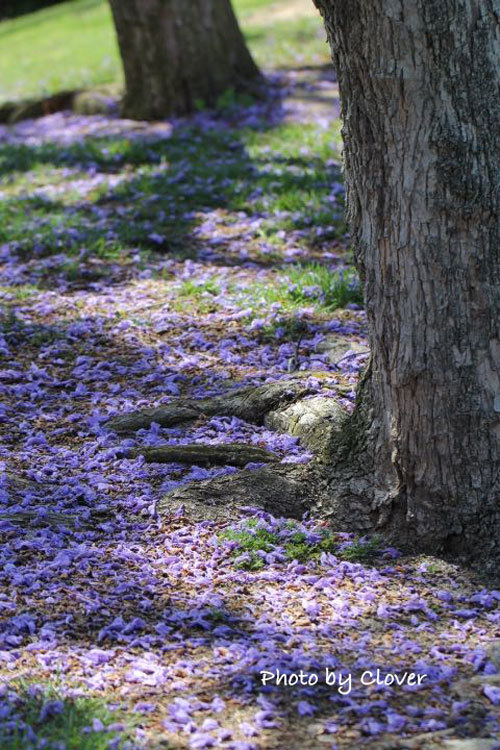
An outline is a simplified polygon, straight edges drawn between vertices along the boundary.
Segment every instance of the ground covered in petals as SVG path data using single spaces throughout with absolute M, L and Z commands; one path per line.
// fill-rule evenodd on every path
M 300 375 L 311 389 L 352 409 L 356 380 L 368 356 L 362 297 L 352 261 L 345 222 L 336 85 L 331 72 L 322 68 L 270 75 L 268 97 L 255 103 L 228 98 L 217 111 L 174 122 L 146 125 L 108 117 L 62 113 L 0 130 L 0 470 L 0 748 L 219 748 L 250 750 L 269 748 L 456 747 L 450 740 L 483 738 L 480 748 L 493 748 L 499 729 L 500 692 L 498 634 L 500 593 L 440 560 L 404 557 L 376 539 L 355 539 L 308 517 L 301 522 L 272 517 L 250 506 L 226 522 L 194 521 L 180 509 L 159 516 L 156 503 L 171 489 L 191 481 L 234 472 L 237 468 L 146 463 L 143 457 L 126 458 L 129 448 L 190 443 L 217 445 L 240 441 L 272 451 L 280 462 L 307 463 L 313 459 L 296 438 L 230 417 L 203 417 L 188 427 L 146 428 L 124 437 L 107 428 L 109 418 L 140 408 L 159 406 L 178 396 L 203 397 Z

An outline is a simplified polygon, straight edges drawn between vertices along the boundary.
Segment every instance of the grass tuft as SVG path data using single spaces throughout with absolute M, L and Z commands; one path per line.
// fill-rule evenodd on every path
M 363 297 L 359 278 L 354 270 L 333 270 L 318 263 L 299 266 L 291 269 L 288 275 L 289 281 L 287 292 L 291 298 L 301 304 L 313 301 L 328 310 L 343 308 L 350 304 L 363 305 Z
M 40 747 L 49 750 L 104 750 L 110 747 L 110 742 L 117 740 L 116 748 L 123 746 L 118 729 L 112 726 L 117 720 L 116 714 L 110 711 L 105 702 L 100 698 L 82 696 L 70 697 L 57 687 L 19 682 L 10 685 L 3 698 L 3 720 L 0 726 L 0 750 L 30 750 Z
M 364 563 L 373 560 L 381 550 L 381 540 L 375 537 L 344 541 L 330 530 L 321 529 L 317 532 L 306 531 L 300 524 L 290 521 L 278 526 L 270 527 L 263 521 L 251 519 L 223 531 L 219 536 L 221 541 L 235 543 L 231 553 L 237 568 L 252 571 L 262 570 L 266 565 L 266 555 L 271 554 L 281 557 L 286 561 L 306 562 L 319 559 L 322 553 L 332 553 L 341 560 Z

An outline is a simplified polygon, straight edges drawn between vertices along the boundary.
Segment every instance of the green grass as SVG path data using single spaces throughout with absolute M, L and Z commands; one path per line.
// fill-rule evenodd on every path
M 23 302 L 31 299 L 37 295 L 40 290 L 36 286 L 28 284 L 15 286 L 0 286 L 0 295 L 4 296 L 6 295 L 18 302 Z
M 237 567 L 248 570 L 259 570 L 265 566 L 265 560 L 257 553 L 262 552 L 268 552 L 275 548 L 279 543 L 278 536 L 264 529 L 252 527 L 247 523 L 246 528 L 238 529 L 229 529 L 221 534 L 221 539 L 237 542 L 237 557 L 247 552 L 247 559 L 237 563 Z
M 0 101 L 18 100 L 68 89 L 97 87 L 110 84 L 119 87 L 123 85 L 122 69 L 109 4 L 104 0 L 73 0 L 18 18 L 0 22 Z M 235 0 L 234 5 L 251 50 L 258 64 L 265 67 L 290 66 L 328 62 L 329 56 L 321 20 L 311 9 L 310 0 L 292 0 L 292 12 L 282 13 L 290 8 L 289 0 Z
M 103 699 L 91 697 L 66 697 L 57 687 L 32 685 L 22 681 L 12 685 L 4 704 L 5 710 L 10 709 L 8 719 L 15 725 L 8 728 L 4 722 L 0 727 L 0 750 L 30 750 L 36 746 L 52 750 L 63 747 L 67 750 L 106 750 L 111 740 L 118 736 L 116 731 L 102 731 L 112 724 L 123 718 L 108 709 Z M 33 732 L 38 740 L 33 741 Z M 36 744 L 44 740 L 46 744 Z
M 24 260 L 60 254 L 100 261 L 101 267 L 91 269 L 97 275 L 106 273 L 105 264 L 125 262 L 138 252 L 145 264 L 150 253 L 166 253 L 189 257 L 196 249 L 191 232 L 205 212 L 217 208 L 225 209 L 228 227 L 237 219 L 237 212 L 245 211 L 249 218 L 260 217 L 254 242 L 263 240 L 277 251 L 266 258 L 266 263 L 280 263 L 279 249 L 285 244 L 288 232 L 299 232 L 294 242 L 306 248 L 318 244 L 317 231 L 321 228 L 321 241 L 345 237 L 342 191 L 332 202 L 332 184 L 342 182 L 341 170 L 331 156 L 337 156 L 340 136 L 337 128 L 328 131 L 314 124 L 286 124 L 267 129 L 202 130 L 192 126 L 176 130 L 170 138 L 147 143 L 122 137 L 96 138 L 65 146 L 49 143 L 37 146 L 22 144 L 0 145 L 0 243 L 12 243 Z M 318 281 L 322 294 L 306 304 L 318 304 L 330 309 L 348 300 L 339 278 L 332 279 L 330 270 L 312 267 L 298 271 L 311 288 Z M 288 277 L 276 288 L 261 293 L 279 297 L 290 310 L 303 303 L 293 288 L 295 281 Z M 217 284 L 198 290 L 193 282 L 181 288 L 180 295 L 195 296 L 206 291 L 217 295 Z M 70 259 L 58 270 L 72 281 L 78 281 L 78 272 Z M 86 184 L 97 169 L 99 176 L 82 195 L 78 186 Z M 113 187 L 109 187 L 108 178 L 117 174 L 123 179 Z M 260 300 L 261 291 L 256 287 L 251 294 Z M 33 193 L 49 185 L 49 193 Z
M 68 89 L 92 87 L 105 84 L 122 82 L 122 72 L 109 5 L 102 0 L 75 0 L 18 18 L 0 23 L 0 101 L 22 99 Z
M 241 296 L 241 304 L 244 308 L 249 305 L 257 309 L 263 304 L 268 305 L 278 303 L 281 311 L 288 313 L 287 317 L 278 319 L 273 328 L 262 332 L 264 336 L 273 336 L 276 328 L 284 327 L 289 339 L 296 340 L 304 334 L 299 320 L 293 317 L 292 313 L 306 306 L 313 306 L 319 311 L 330 312 L 339 308 L 345 308 L 350 304 L 363 305 L 362 289 L 356 272 L 351 269 L 336 269 L 317 263 L 309 263 L 282 269 L 275 284 L 263 283 L 249 284 Z
M 371 539 L 358 539 L 347 542 L 340 542 L 333 531 L 321 529 L 316 533 L 305 532 L 297 522 L 289 521 L 277 527 L 270 528 L 262 521 L 251 519 L 242 522 L 222 532 L 219 536 L 221 541 L 232 542 L 236 545 L 231 553 L 235 561 L 235 566 L 248 571 L 259 571 L 266 566 L 265 554 L 275 552 L 282 553 L 287 561 L 305 562 L 319 558 L 323 552 L 332 553 L 342 560 L 353 562 L 370 562 L 377 554 L 381 547 L 381 541 L 375 537 Z
M 352 270 L 334 270 L 318 263 L 313 263 L 291 268 L 288 274 L 289 284 L 286 292 L 295 300 L 301 304 L 305 304 L 310 300 L 314 300 L 327 310 L 333 310 L 339 308 L 344 308 L 349 304 L 363 305 L 362 289 L 356 272 Z
M 327 64 L 330 60 L 329 51 L 326 42 L 326 34 L 319 18 L 302 18 L 295 20 L 276 22 L 272 25 L 244 26 L 244 16 L 242 26 L 246 34 L 247 41 L 256 61 L 261 68 L 277 67 L 282 68 Z
M 217 296 L 221 292 L 221 288 L 213 278 L 204 282 L 198 282 L 190 280 L 183 282 L 177 292 L 178 295 L 182 297 L 192 297 L 196 298 L 205 293 L 207 293 L 213 296 Z

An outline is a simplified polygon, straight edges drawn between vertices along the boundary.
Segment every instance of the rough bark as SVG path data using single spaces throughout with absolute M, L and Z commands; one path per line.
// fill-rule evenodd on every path
M 233 443 L 224 445 L 205 445 L 201 444 L 181 445 L 171 445 L 133 448 L 126 451 L 125 457 L 134 457 L 142 455 L 148 463 L 179 463 L 200 466 L 206 466 L 219 465 L 245 467 L 248 463 L 270 463 L 279 460 L 276 455 L 260 447 L 245 444 Z
M 344 452 L 349 440 L 332 447 L 331 511 L 336 515 L 341 503 L 346 509 L 364 503 L 366 516 L 401 542 L 431 551 L 445 550 L 485 561 L 494 556 L 499 537 L 500 285 L 499 242 L 500 124 L 498 10 L 490 0 L 479 2 L 468 0 L 374 0 L 314 0 L 325 21 L 339 83 L 343 111 L 347 200 L 357 262 L 363 280 L 373 362 L 357 412 L 350 422 L 351 446 L 349 463 Z M 356 469 L 351 497 L 344 481 L 348 464 Z M 364 484 L 355 466 L 367 459 Z M 339 496 L 334 485 L 340 476 L 343 489 Z
M 199 104 L 212 105 L 220 94 L 231 88 L 238 90 L 248 88 L 259 78 L 259 72 L 247 48 L 229 0 L 125 0 L 110 0 L 125 74 L 126 93 L 123 105 L 124 115 L 136 119 L 160 119 L 176 114 L 184 114 L 194 111 Z
M 497 546 L 500 533 L 500 293 L 499 231 L 500 187 L 500 122 L 498 13 L 491 0 L 409 0 L 403 4 L 398 0 L 314 0 L 324 19 L 338 77 L 343 110 L 347 199 L 356 260 L 363 282 L 373 360 L 361 382 L 355 411 L 331 432 L 327 467 L 314 462 L 309 469 L 280 467 L 239 474 L 171 492 L 164 503 L 198 502 L 222 513 L 228 497 L 233 505 L 250 503 L 289 515 L 311 505 L 340 527 L 381 531 L 400 545 L 429 552 L 447 552 L 498 570 Z M 258 412 L 260 422 L 267 411 L 287 412 L 282 403 Z M 240 415 L 228 398 L 221 413 Z M 190 406 L 192 418 L 206 412 Z M 293 408 L 288 407 L 289 425 L 293 424 Z M 279 418 L 269 417 L 268 424 L 278 425 Z

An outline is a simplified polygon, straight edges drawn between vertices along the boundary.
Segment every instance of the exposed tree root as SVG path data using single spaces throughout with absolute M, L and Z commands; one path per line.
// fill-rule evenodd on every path
M 370 398 L 359 398 L 355 414 L 349 416 L 334 398 L 310 394 L 308 388 L 297 378 L 256 387 L 241 389 L 224 396 L 198 400 L 178 399 L 157 409 L 150 409 L 111 419 L 108 426 L 118 432 L 130 432 L 149 425 L 153 421 L 165 426 L 194 420 L 202 416 L 236 416 L 250 422 L 264 424 L 271 429 L 290 433 L 300 438 L 302 444 L 315 454 L 316 459 L 306 466 L 280 465 L 187 484 L 168 493 L 158 506 L 161 513 L 184 504 L 194 516 L 226 518 L 229 507 L 231 515 L 238 516 L 238 506 L 255 506 L 279 516 L 300 517 L 308 509 L 328 519 L 337 528 L 364 533 L 398 525 L 399 513 L 387 493 L 377 493 L 374 480 L 371 430 L 374 426 Z M 208 465 L 217 463 L 240 466 L 250 462 L 270 460 L 266 451 L 251 456 L 245 452 L 228 455 L 229 446 L 167 446 L 159 448 L 134 448 L 127 455 L 144 455 L 148 461 L 175 461 Z M 364 375 L 359 386 L 367 381 Z
M 250 463 L 268 463 L 277 461 L 278 457 L 265 449 L 250 445 L 238 443 L 223 445 L 202 445 L 198 444 L 184 445 L 173 445 L 132 448 L 125 453 L 126 457 L 144 456 L 147 462 L 155 463 L 180 463 L 201 466 L 224 465 L 243 467 Z
M 233 416 L 299 437 L 302 444 L 316 455 L 316 460 L 307 466 L 281 465 L 191 483 L 170 492 L 159 505 L 160 513 L 185 505 L 193 516 L 227 518 L 228 507 L 236 517 L 238 506 L 253 505 L 276 515 L 299 517 L 309 508 L 328 508 L 328 515 L 332 517 L 331 488 L 320 468 L 320 463 L 331 460 L 331 444 L 341 441 L 347 414 L 334 398 L 309 394 L 309 389 L 298 378 L 238 390 L 225 396 L 197 400 L 177 399 L 159 408 L 144 410 L 112 419 L 107 425 L 117 432 L 126 434 L 148 426 L 153 422 L 166 426 L 193 421 L 203 416 Z M 126 452 L 127 456 L 144 455 L 147 461 L 176 462 L 206 466 L 215 464 L 241 466 L 251 462 L 268 462 L 277 460 L 273 454 L 253 446 L 230 445 L 224 446 L 170 446 L 134 448 Z M 339 474 L 337 494 L 355 498 L 355 525 L 364 532 L 376 523 L 366 506 L 357 495 L 367 485 L 350 476 L 347 485 Z M 338 526 L 347 527 L 348 509 L 340 503 L 334 514 Z
M 368 398 L 363 405 L 360 398 L 355 414 L 349 416 L 333 398 L 319 396 L 305 397 L 301 395 L 293 401 L 271 409 L 264 416 L 264 422 L 269 428 L 289 432 L 299 437 L 302 443 L 317 455 L 309 464 L 300 466 L 285 464 L 189 484 L 168 493 L 159 506 L 160 512 L 184 504 L 192 514 L 203 517 L 227 517 L 224 510 L 231 506 L 231 515 L 238 516 L 238 506 L 247 505 L 258 507 L 278 516 L 299 517 L 308 509 L 329 520 L 334 528 L 364 533 L 382 529 L 393 512 L 392 505 L 386 496 L 376 499 L 373 476 L 373 459 L 367 442 L 372 418 Z M 262 389 L 253 389 L 251 396 L 254 403 L 261 399 Z M 259 414 L 263 414 L 265 404 L 260 403 Z M 245 388 L 245 400 L 251 395 Z
M 202 416 L 234 416 L 251 423 L 262 424 L 266 415 L 274 409 L 303 397 L 310 391 L 304 384 L 296 380 L 289 380 L 269 383 L 256 387 L 240 389 L 222 396 L 200 399 L 176 399 L 161 407 L 139 411 L 113 418 L 107 423 L 108 427 L 118 433 L 127 434 L 143 428 L 147 428 L 154 422 L 164 427 L 194 421 Z
M 108 423 L 109 428 L 121 434 L 128 434 L 142 428 L 146 428 L 154 422 L 166 427 L 195 421 L 202 416 L 235 416 L 248 422 L 258 424 L 265 424 L 268 428 L 282 432 L 287 432 L 300 438 L 302 445 L 321 457 L 345 419 L 345 412 L 334 398 L 321 396 L 311 396 L 307 387 L 298 380 L 286 380 L 255 387 L 241 389 L 224 396 L 196 400 L 190 399 L 176 399 L 166 405 L 153 409 L 147 409 L 113 418 Z M 159 458 L 148 459 L 149 449 L 140 448 L 134 453 L 145 455 L 148 460 L 168 460 Z M 254 457 L 252 461 L 265 460 Z M 233 465 L 244 465 L 239 462 Z
M 158 504 L 158 512 L 169 513 L 183 506 L 190 517 L 226 521 L 235 519 L 241 515 L 241 508 L 245 506 L 258 507 L 274 515 L 300 519 L 311 505 L 311 487 L 317 485 L 314 466 L 291 467 L 286 465 L 278 465 L 273 467 L 254 470 L 244 470 L 236 474 L 228 475 L 198 482 L 193 482 L 169 492 Z

